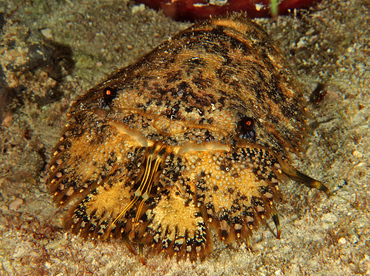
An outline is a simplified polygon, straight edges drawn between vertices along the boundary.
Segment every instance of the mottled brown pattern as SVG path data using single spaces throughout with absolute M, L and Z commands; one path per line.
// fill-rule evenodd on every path
M 151 247 L 153 252 L 163 251 L 166 255 L 192 259 L 203 258 L 212 251 L 213 242 L 218 239 L 229 243 L 248 242 L 253 229 L 272 215 L 279 231 L 279 224 L 273 200 L 278 197 L 277 184 L 286 176 L 329 194 L 328 189 L 321 183 L 302 174 L 288 164 L 289 151 L 298 152 L 307 129 L 303 108 L 301 91 L 281 54 L 261 28 L 241 15 L 209 20 L 192 26 L 158 47 L 131 66 L 124 68 L 108 79 L 90 90 L 73 104 L 69 112 L 69 122 L 50 162 L 48 181 L 57 206 L 71 205 L 70 212 L 66 215 L 65 223 L 74 233 L 94 239 L 122 238 L 129 247 L 138 243 L 141 253 L 144 245 Z

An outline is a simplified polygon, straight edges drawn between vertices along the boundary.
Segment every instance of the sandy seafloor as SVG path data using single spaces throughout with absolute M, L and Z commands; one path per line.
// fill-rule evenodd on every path
M 313 131 L 307 138 L 307 156 L 294 164 L 308 175 L 321 180 L 339 195 L 328 198 L 322 193 L 291 182 L 280 185 L 285 200 L 278 205 L 283 235 L 278 241 L 268 229 L 262 227 L 252 238 L 252 250 L 247 250 L 244 245 L 234 249 L 219 245 L 214 254 L 203 262 L 177 261 L 159 256 L 147 256 L 147 266 L 142 265 L 137 256 L 132 256 L 121 241 L 94 243 L 83 240 L 61 229 L 62 212 L 55 207 L 44 183 L 39 181 L 41 171 L 49 159 L 66 119 L 65 114 L 71 101 L 114 71 L 133 62 L 139 57 L 189 24 L 175 22 L 148 8 L 137 7 L 133 2 L 123 0 L 101 1 L 8 1 L 0 0 L 0 11 L 3 15 L 0 35 L 1 93 L 9 91 L 9 98 L 0 95 L 0 112 L 5 125 L 0 128 L 0 275 L 370 275 L 370 176 L 370 121 L 370 29 L 369 1 L 323 1 L 316 10 L 299 17 L 281 17 L 276 20 L 259 20 L 283 49 L 285 55 L 297 72 L 307 97 L 319 81 L 327 85 L 327 93 L 321 103 L 308 105 Z M 75 64 L 73 70 L 68 65 L 68 53 L 55 46 L 40 46 L 45 39 L 71 46 Z M 29 62 L 28 49 L 43 49 L 54 62 Z M 6 115 L 3 111 L 4 104 L 14 110 Z

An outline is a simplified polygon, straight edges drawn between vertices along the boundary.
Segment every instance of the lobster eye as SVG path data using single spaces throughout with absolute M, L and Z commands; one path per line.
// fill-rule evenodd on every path
M 103 100 L 106 105 L 109 105 L 117 95 L 117 90 L 109 87 L 108 87 L 103 90 Z
M 255 132 L 255 121 L 253 118 L 249 117 L 244 117 L 239 121 L 238 128 L 240 133 L 240 137 L 243 138 L 248 138 L 254 140 L 255 140 L 256 133 Z
M 246 131 L 247 132 L 252 131 L 254 128 L 254 122 L 253 118 L 249 117 L 244 117 L 246 118 L 243 118 L 241 122 L 242 124 L 242 130 Z

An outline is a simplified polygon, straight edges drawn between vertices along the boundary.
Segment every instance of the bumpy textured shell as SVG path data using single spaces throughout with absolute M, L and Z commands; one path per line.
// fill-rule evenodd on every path
M 329 193 L 325 186 L 292 168 L 287 161 L 288 152 L 301 148 L 301 140 L 307 129 L 302 106 L 302 94 L 281 54 L 261 28 L 241 15 L 210 20 L 191 26 L 155 49 L 136 63 L 121 70 L 107 80 L 93 88 L 73 104 L 69 112 L 69 121 L 50 161 L 48 182 L 56 203 L 60 206 L 70 205 L 70 212 L 66 215 L 65 223 L 74 233 L 94 239 L 122 238 L 128 245 L 147 245 L 153 251 L 190 259 L 202 258 L 212 251 L 213 242 L 218 239 L 228 243 L 249 241 L 253 229 L 272 215 L 276 224 L 278 223 L 273 200 L 278 197 L 277 186 L 284 175 Z

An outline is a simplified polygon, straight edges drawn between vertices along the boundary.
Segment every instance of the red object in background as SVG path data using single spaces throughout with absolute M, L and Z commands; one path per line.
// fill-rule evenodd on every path
M 138 3 L 142 3 L 156 10 L 163 10 L 164 14 L 175 20 L 184 21 L 193 21 L 206 19 L 212 16 L 216 16 L 234 12 L 246 11 L 249 18 L 271 17 L 270 0 L 134 0 Z M 306 9 L 321 1 L 319 0 L 282 0 L 278 6 L 278 15 L 288 14 L 289 10 L 300 9 Z

